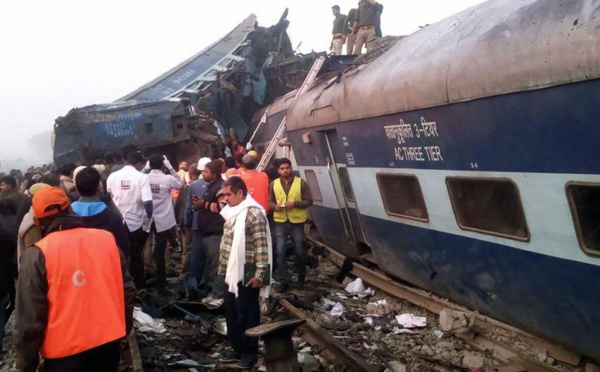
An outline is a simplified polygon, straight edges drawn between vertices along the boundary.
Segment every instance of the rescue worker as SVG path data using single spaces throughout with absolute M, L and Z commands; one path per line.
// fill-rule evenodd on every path
M 144 263 L 143 256 L 144 246 L 149 234 L 153 207 L 152 196 L 148 176 L 139 171 L 143 166 L 143 156 L 138 152 L 131 152 L 128 156 L 127 163 L 119 170 L 111 174 L 107 180 L 107 192 L 111 195 L 113 202 L 120 212 L 124 219 L 129 231 L 129 240 L 131 252 L 130 257 L 130 270 L 137 288 L 141 289 L 146 287 L 144 276 Z
M 72 214 L 68 197 L 61 188 L 50 187 L 41 190 L 33 197 L 33 208 L 36 222 L 41 228 L 43 239 L 22 253 L 19 274 L 14 334 L 17 367 L 19 371 L 36 371 L 40 355 L 44 358 L 45 371 L 117 371 L 120 357 L 120 341 L 132 328 L 132 314 L 135 289 L 128 274 L 124 257 L 117 246 L 114 237 L 108 231 L 84 228 L 82 219 Z
M 156 155 L 150 156 L 149 163 L 151 170 L 148 176 L 152 192 L 153 204 L 153 215 L 152 230 L 155 236 L 154 253 L 154 260 L 156 268 L 156 286 L 158 293 L 164 296 L 170 294 L 166 289 L 166 277 L 165 252 L 171 229 L 176 226 L 176 221 L 174 207 L 171 198 L 171 193 L 173 189 L 179 190 L 182 186 L 182 179 L 165 156 Z M 170 175 L 164 174 L 162 170 L 163 165 L 169 171 Z
M 346 44 L 346 55 L 352 55 L 356 39 L 356 35 L 354 32 L 354 23 L 356 19 L 358 10 L 356 8 L 352 8 L 348 13 L 347 18 Z
M 289 278 L 286 257 L 288 235 L 292 236 L 296 257 L 296 263 L 299 288 L 303 288 L 306 274 L 307 254 L 303 244 L 304 240 L 303 226 L 307 219 L 307 208 L 313 204 L 311 192 L 307 182 L 300 178 L 294 176 L 290 160 L 282 157 L 278 162 L 278 173 L 280 177 L 271 183 L 269 193 L 270 197 L 269 202 L 270 206 L 274 211 L 275 232 L 276 240 L 277 271 L 281 282 L 281 291 L 286 292 L 289 288 Z
M 374 0 L 360 0 L 358 10 L 357 18 L 353 26 L 356 37 L 355 45 L 353 54 L 359 55 L 362 54 L 362 48 L 366 45 L 367 54 L 372 50 L 372 44 L 376 37 L 376 31 L 375 27 L 377 26 L 378 18 L 377 14 L 378 10 L 377 2 Z
M 249 337 L 245 336 L 245 331 L 260 324 L 260 306 L 259 297 L 268 298 L 272 263 L 272 247 L 269 228 L 264 210 L 248 193 L 244 182 L 238 177 L 234 177 L 223 184 L 223 193 L 227 206 L 220 212 L 225 221 L 223 236 L 221 241 L 219 261 L 219 274 L 225 277 L 227 288 L 225 296 L 225 309 L 227 328 L 227 337 L 233 349 L 233 353 L 226 353 L 221 357 L 220 362 L 238 362 L 236 367 L 240 369 L 251 369 L 258 362 L 258 338 Z
M 347 25 L 347 15 L 341 14 L 339 5 L 334 5 L 332 8 L 332 12 L 335 18 L 333 22 L 332 39 L 330 50 L 336 55 L 341 55 L 343 47 L 346 41 Z

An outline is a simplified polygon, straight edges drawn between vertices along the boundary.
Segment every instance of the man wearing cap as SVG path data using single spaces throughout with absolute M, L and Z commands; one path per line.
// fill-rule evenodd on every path
M 124 257 L 117 246 L 113 235 L 103 230 L 85 228 L 82 219 L 72 214 L 68 197 L 61 188 L 49 187 L 38 191 L 33 198 L 33 208 L 35 220 L 42 232 L 42 239 L 23 252 L 20 264 L 15 317 L 14 337 L 17 367 L 21 371 L 35 371 L 39 360 L 38 353 L 44 358 L 46 371 L 117 371 L 120 355 L 120 340 L 131 330 L 133 304 L 135 289 L 128 274 Z
M 165 290 L 166 282 L 165 251 L 171 230 L 176 224 L 175 214 L 171 194 L 173 189 L 179 190 L 182 186 L 182 180 L 169 161 L 165 156 L 155 154 L 150 157 L 149 162 L 151 170 L 148 176 L 152 192 L 153 202 L 153 213 L 152 230 L 155 236 L 154 253 L 154 259 L 156 267 L 156 283 L 157 291 L 162 295 L 166 295 L 170 294 Z M 163 166 L 168 169 L 170 175 L 164 174 L 162 170 Z
M 24 216 L 19 226 L 17 244 L 17 262 L 18 262 L 23 251 L 34 244 L 41 239 L 41 231 L 34 221 L 34 216 L 33 209 L 31 206 L 28 211 Z M 29 193 L 32 197 L 42 189 L 50 187 L 50 185 L 43 183 L 37 183 L 30 187 Z
M 145 287 L 143 254 L 144 246 L 148 237 L 150 228 L 149 220 L 151 219 L 153 206 L 152 201 L 152 194 L 149 181 L 148 176 L 139 171 L 143 166 L 143 156 L 138 152 L 133 152 L 128 155 L 127 163 L 122 169 L 112 173 L 107 180 L 107 190 L 110 194 L 115 205 L 117 207 L 124 219 L 129 231 L 129 239 L 131 252 L 130 259 L 130 270 L 137 288 L 141 289 Z

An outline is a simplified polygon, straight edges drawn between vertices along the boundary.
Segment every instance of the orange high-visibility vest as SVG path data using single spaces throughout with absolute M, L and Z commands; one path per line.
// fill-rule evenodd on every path
M 112 234 L 103 230 L 82 228 L 53 232 L 35 244 L 44 254 L 48 286 L 47 299 L 49 303 L 48 321 L 45 336 L 40 353 L 45 358 L 60 358 L 70 356 L 119 339 L 125 336 L 125 311 L 123 281 L 118 247 Z

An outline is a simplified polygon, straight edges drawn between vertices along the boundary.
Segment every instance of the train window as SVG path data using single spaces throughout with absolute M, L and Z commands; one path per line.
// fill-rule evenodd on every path
M 587 255 L 600 256 L 600 184 L 588 184 L 568 183 L 566 189 L 568 198 L 579 242 L 581 248 Z
M 515 183 L 506 179 L 456 178 L 447 178 L 446 181 L 455 215 L 459 226 L 463 229 L 523 241 L 528 241 L 530 237 L 518 189 Z
M 348 171 L 346 167 L 340 167 L 339 170 L 340 178 L 344 194 L 349 201 L 354 202 L 355 200 L 354 195 L 350 181 Z
M 145 122 L 144 127 L 145 134 L 152 134 L 153 132 L 153 123 L 146 123 Z
M 426 222 L 430 220 L 418 178 L 412 175 L 389 174 L 381 173 L 376 176 L 385 209 L 389 215 L 402 217 Z
M 322 202 L 322 196 L 316 175 L 314 171 L 312 170 L 305 170 L 306 181 L 307 181 L 309 187 L 314 201 L 317 201 Z

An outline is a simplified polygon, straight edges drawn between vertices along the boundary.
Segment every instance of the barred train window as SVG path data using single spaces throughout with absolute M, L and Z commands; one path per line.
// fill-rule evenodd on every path
M 346 197 L 349 201 L 354 202 L 355 200 L 354 194 L 352 188 L 349 177 L 348 171 L 346 167 L 340 167 L 339 170 L 340 177 L 343 190 L 344 193 Z
M 600 256 L 600 184 L 585 184 L 569 183 L 566 188 L 567 194 L 574 223 L 581 249 L 588 255 Z
M 313 200 L 316 201 L 322 202 L 322 195 L 320 189 L 315 172 L 312 170 L 305 170 L 306 181 L 307 181 L 309 187 L 312 194 Z
M 499 236 L 522 241 L 528 241 L 530 236 L 518 189 L 515 183 L 506 179 L 456 178 L 447 178 L 446 180 L 453 208 L 459 226 L 463 229 Z
M 421 188 L 417 177 L 413 175 L 405 175 L 378 173 L 377 180 L 382 200 L 387 214 L 427 222 L 429 219 Z

